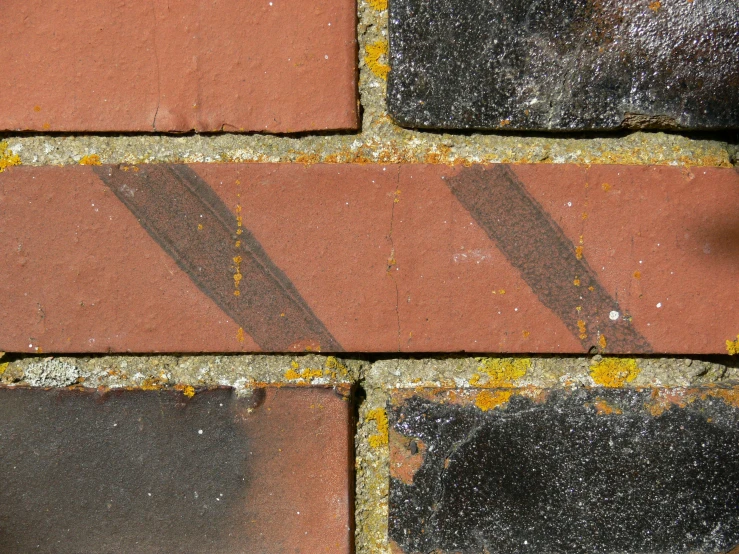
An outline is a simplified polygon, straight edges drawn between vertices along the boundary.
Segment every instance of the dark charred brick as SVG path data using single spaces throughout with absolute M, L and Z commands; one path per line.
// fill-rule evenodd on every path
M 415 127 L 471 129 L 535 129 L 568 130 L 640 127 L 726 128 L 739 126 L 739 4 L 722 0 L 542 0 L 534 3 L 514 0 L 390 0 L 390 70 L 388 86 L 388 109 L 400 124 Z
M 390 538 L 402 552 L 481 553 L 725 553 L 739 542 L 739 389 L 610 389 L 533 391 L 509 390 L 397 392 L 389 410 L 391 445 Z M 404 466 L 415 457 L 409 450 L 412 443 L 423 444 L 423 462 Z
M 225 553 L 351 552 L 351 404 L 331 388 L 257 388 L 249 398 L 237 398 L 232 389 L 201 390 L 191 398 L 178 391 L 116 391 L 16 389 L 1 388 L 0 393 L 0 551 L 10 553 Z

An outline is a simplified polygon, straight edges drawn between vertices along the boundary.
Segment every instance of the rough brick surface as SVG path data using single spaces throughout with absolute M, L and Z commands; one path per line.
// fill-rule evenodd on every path
M 326 0 L 308 5 L 295 0 L 279 0 L 244 3 L 232 0 L 162 2 L 137 0 L 124 2 L 12 1 L 4 4 L 0 20 L 0 57 L 3 61 L 3 85 L 0 91 L 0 129 L 67 131 L 245 131 L 293 132 L 311 130 L 355 128 L 357 124 L 355 3 L 350 0 Z
M 388 111 L 402 125 L 442 128 L 558 129 L 563 130 L 615 128 L 622 125 L 700 128 L 738 127 L 739 119 L 739 4 L 723 0 L 544 0 L 533 4 L 516 0 L 390 0 L 390 71 L 388 87 Z
M 509 389 L 415 393 L 398 392 L 390 409 L 391 447 L 390 535 L 397 552 L 480 553 L 501 554 L 535 552 L 568 553 L 614 552 L 627 553 L 726 553 L 739 542 L 739 433 L 736 389 L 626 389 L 521 390 Z
M 163 165 L 11 168 L 0 176 L 0 350 L 33 352 L 182 351 L 450 351 L 495 352 L 725 353 L 739 332 L 739 268 L 735 260 L 739 174 L 733 170 L 704 168 L 544 165 L 451 167 L 435 165 Z
M 4 473 L 0 490 L 0 501 L 5 508 L 0 516 L 0 548 L 3 552 L 136 553 L 170 552 L 222 554 L 304 552 L 348 553 L 352 551 L 351 403 L 333 389 L 305 388 L 256 389 L 249 399 L 237 399 L 231 389 L 202 390 L 190 398 L 177 391 L 120 391 L 0 389 L 0 460 Z

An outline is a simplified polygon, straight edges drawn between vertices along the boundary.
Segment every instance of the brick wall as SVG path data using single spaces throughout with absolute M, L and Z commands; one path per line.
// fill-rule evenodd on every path
M 284 0 L 249 5 L 227 2 L 95 4 L 12 2 L 0 18 L 6 84 L 0 88 L 0 350 L 0 457 L 8 475 L 0 489 L 7 515 L 0 518 L 2 551 L 87 552 L 513 552 L 536 551 L 725 552 L 739 542 L 735 503 L 739 458 L 736 448 L 739 265 L 735 261 L 739 188 L 735 67 L 739 17 L 731 4 L 705 0 L 582 7 L 577 2 L 551 2 L 521 16 L 517 3 L 461 4 L 331 0 L 312 6 Z M 714 37 L 698 61 L 671 45 Z M 639 27 L 660 40 L 636 44 Z M 637 84 L 626 100 L 620 87 L 630 79 Z M 651 80 L 630 76 L 633 69 L 654 72 Z

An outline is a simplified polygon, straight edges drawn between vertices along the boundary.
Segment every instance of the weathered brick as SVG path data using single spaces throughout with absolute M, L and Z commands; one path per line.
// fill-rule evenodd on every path
M 255 389 L 249 398 L 237 398 L 232 389 L 169 391 L 0 389 L 0 463 L 4 472 L 0 488 L 0 549 L 4 552 L 88 552 L 109 553 L 154 552 L 213 553 L 352 552 L 351 405 L 344 393 L 328 388 L 267 388 Z
M 514 166 L 217 164 L 159 165 L 113 167 L 14 167 L 0 174 L 0 350 L 32 352 L 191 351 L 447 351 L 497 352 L 726 353 L 733 350 L 739 331 L 738 273 L 731 227 L 739 197 L 739 174 L 732 169 L 622 166 L 525 165 Z
M 391 457 L 389 534 L 396 552 L 481 553 L 497 554 L 535 552 L 568 553 L 616 552 L 623 553 L 725 553 L 739 543 L 739 407 L 739 389 L 705 388 L 691 389 L 572 389 L 560 390 L 504 389 L 397 391 L 389 408 Z
M 138 0 L 118 3 L 15 0 L 4 4 L 0 20 L 0 57 L 3 61 L 3 85 L 0 89 L 0 129 L 66 131 L 248 131 L 289 132 L 331 129 L 352 129 L 357 127 L 355 2 L 348 0 L 324 0 L 310 5 L 294 0 L 266 0 L 245 4 L 236 0 L 153 2 Z
M 606 129 L 627 126 L 722 128 L 739 126 L 739 4 L 722 0 L 546 0 L 532 4 L 515 0 L 390 0 L 390 71 L 388 83 L 388 109 L 399 124 L 417 127 L 456 128 L 555 129 L 559 130 Z

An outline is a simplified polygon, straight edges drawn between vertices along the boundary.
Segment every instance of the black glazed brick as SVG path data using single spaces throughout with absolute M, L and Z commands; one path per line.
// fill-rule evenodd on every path
M 459 399 L 465 394 L 457 390 L 444 397 L 426 393 L 397 393 L 389 408 L 391 459 L 389 534 L 401 551 L 408 553 L 556 553 L 609 554 L 726 553 L 739 542 L 739 392 L 725 389 L 684 391 L 582 390 L 539 392 L 538 398 L 508 391 L 479 393 L 485 401 Z
M 388 86 L 388 111 L 399 124 L 412 127 L 460 129 L 579 130 L 627 127 L 731 128 L 739 126 L 739 3 L 735 0 L 509 0 L 390 0 L 390 70 Z

